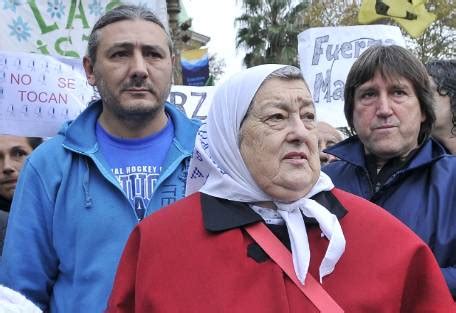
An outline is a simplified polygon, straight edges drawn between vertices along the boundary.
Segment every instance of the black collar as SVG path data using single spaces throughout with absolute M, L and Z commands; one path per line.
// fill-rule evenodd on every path
M 4 198 L 0 196 L 0 210 L 8 212 L 10 211 L 11 201 L 6 199 L 7 198 Z
M 377 158 L 373 155 L 370 154 L 365 156 L 366 165 L 372 184 L 375 188 L 375 192 L 395 173 L 405 167 L 418 152 L 419 148 L 417 148 L 409 153 L 407 157 L 403 158 L 397 157 L 391 159 L 387 161 L 381 169 L 377 173 Z
M 202 193 L 201 194 L 201 204 L 204 223 L 206 230 L 214 232 L 223 231 L 262 221 L 262 217 L 252 210 L 249 207 L 247 203 L 232 201 L 215 197 Z M 336 215 L 338 219 L 344 217 L 347 211 L 332 193 L 325 191 L 317 194 L 311 198 L 325 207 L 332 213 Z M 309 224 L 318 224 L 314 218 L 305 218 L 305 222 Z

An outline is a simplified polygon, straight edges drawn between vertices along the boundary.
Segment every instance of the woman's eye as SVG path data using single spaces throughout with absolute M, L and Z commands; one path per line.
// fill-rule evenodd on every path
M 286 117 L 282 114 L 281 114 L 277 113 L 279 114 L 274 114 L 269 117 L 269 120 L 282 120 Z
M 308 121 L 314 121 L 315 119 L 315 114 L 313 113 L 307 113 L 301 116 L 302 121 L 303 120 Z

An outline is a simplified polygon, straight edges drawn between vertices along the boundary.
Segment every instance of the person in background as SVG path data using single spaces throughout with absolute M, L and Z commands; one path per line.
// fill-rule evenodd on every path
M 335 188 L 328 176 L 320 171 L 318 144 L 314 106 L 310 92 L 298 68 L 284 65 L 268 64 L 246 69 L 228 79 L 216 89 L 205 125 L 200 128 L 187 180 L 187 197 L 145 219 L 131 234 L 122 257 L 106 313 L 135 312 L 260 312 L 265 313 L 298 312 L 450 312 L 455 306 L 431 251 L 415 234 L 385 211 L 370 202 Z
M 11 203 L 21 169 L 26 158 L 38 145 L 42 143 L 42 138 L 36 137 L 23 137 L 11 135 L 0 135 L 0 255 L 3 247 L 3 242 L 7 226 L 8 216 L 10 209 Z
M 439 141 L 448 149 L 451 154 L 456 155 L 456 60 L 435 60 L 431 61 L 426 64 L 427 71 L 431 78 L 430 80 L 432 89 L 434 94 L 436 121 L 432 132 L 432 136 Z
M 348 125 L 356 135 L 352 136 L 328 149 L 328 153 L 333 154 L 340 159 L 329 164 L 323 169 L 332 179 L 336 187 L 363 197 L 381 206 L 404 223 L 424 240 L 431 248 L 440 266 L 452 295 L 456 296 L 456 216 L 456 158 L 448 154 L 442 145 L 430 137 L 435 118 L 432 90 L 426 68 L 413 54 L 403 47 L 378 45 L 368 48 L 353 64 L 347 77 L 344 94 L 344 110 Z
M 46 141 L 25 162 L 17 186 L 11 210 L 0 269 L 0 283 L 21 293 L 46 312 L 102 312 L 106 304 L 122 250 L 132 229 L 146 216 L 184 196 L 187 170 L 200 122 L 189 119 L 173 105 L 166 102 L 171 85 L 174 55 L 171 39 L 164 26 L 150 10 L 139 6 L 123 5 L 107 12 L 95 23 L 88 40 L 88 51 L 83 62 L 89 84 L 97 88 L 101 99 L 92 103 L 73 121 L 66 124 L 57 136 Z
M 340 131 L 339 131 L 331 125 L 322 121 L 317 122 L 318 139 L 318 143 L 320 162 L 322 167 L 328 163 L 332 162 L 336 159 L 333 155 L 326 153 L 324 150 L 343 140 L 343 137 Z

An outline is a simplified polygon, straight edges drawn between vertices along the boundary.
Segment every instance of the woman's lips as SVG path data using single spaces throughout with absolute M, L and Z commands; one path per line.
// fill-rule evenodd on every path
M 283 159 L 284 160 L 290 163 L 295 164 L 301 164 L 307 161 L 307 156 L 305 153 L 299 152 L 290 152 L 285 155 Z

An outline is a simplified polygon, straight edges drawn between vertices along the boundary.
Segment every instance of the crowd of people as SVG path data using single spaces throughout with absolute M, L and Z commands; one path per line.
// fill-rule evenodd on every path
M 75 120 L 67 122 L 56 136 L 48 139 L 0 136 L 0 201 L 6 233 L 0 264 L 0 307 L 23 306 L 34 312 L 345 312 L 456 312 L 456 210 L 456 156 L 456 105 L 455 60 L 436 60 L 424 65 L 409 51 L 396 45 L 370 47 L 361 54 L 349 71 L 344 90 L 344 110 L 351 137 L 318 118 L 308 85 L 298 67 L 269 63 L 243 70 L 216 87 L 206 121 L 191 119 L 166 100 L 170 90 L 175 56 L 171 37 L 159 19 L 147 8 L 124 4 L 105 13 L 93 26 L 83 64 L 89 84 L 98 90 L 101 99 L 90 104 Z

